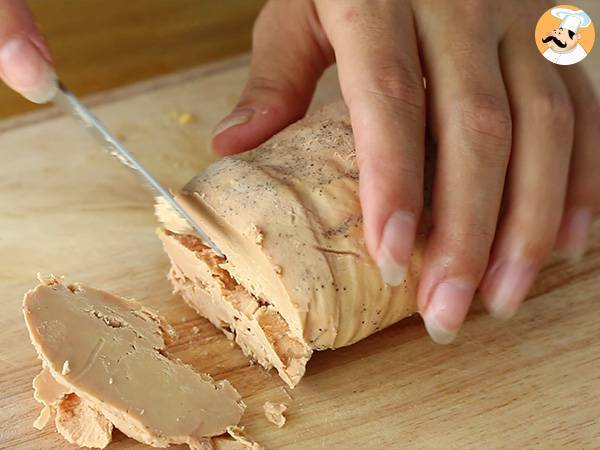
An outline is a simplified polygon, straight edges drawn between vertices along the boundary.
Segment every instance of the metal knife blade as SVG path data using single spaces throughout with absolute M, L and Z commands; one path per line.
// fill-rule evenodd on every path
M 202 240 L 216 252 L 220 256 L 224 256 L 219 248 L 181 206 L 176 200 L 142 165 L 127 149 L 102 123 L 61 81 L 58 81 L 58 89 L 53 101 L 60 109 L 82 121 L 85 126 L 91 133 L 111 155 L 117 158 L 120 162 L 136 171 L 153 190 L 160 196 L 182 217 L 186 220 L 194 231 L 200 236 Z

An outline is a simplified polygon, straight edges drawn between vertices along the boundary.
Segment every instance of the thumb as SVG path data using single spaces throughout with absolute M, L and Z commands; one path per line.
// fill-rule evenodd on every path
M 212 146 L 215 152 L 221 155 L 232 154 L 254 148 L 291 123 L 303 117 L 308 107 L 317 82 L 325 68 L 333 62 L 333 53 L 320 27 L 312 2 L 307 1 L 287 2 L 272 0 L 266 4 L 256 21 L 253 36 L 253 48 L 249 79 L 234 110 L 218 124 L 213 133 Z
M 1 0 L 0 5 L 0 78 L 10 87 L 31 101 L 37 103 L 45 103 L 53 97 L 57 88 L 55 73 L 51 65 L 49 52 L 42 37 L 36 27 L 32 15 L 22 0 Z

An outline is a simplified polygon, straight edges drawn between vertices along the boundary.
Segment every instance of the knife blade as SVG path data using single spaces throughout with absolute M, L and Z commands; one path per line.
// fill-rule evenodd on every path
M 209 237 L 169 192 L 157 180 L 109 130 L 105 126 L 62 82 L 58 80 L 58 89 L 52 102 L 66 113 L 82 121 L 86 129 L 90 131 L 94 138 L 101 143 L 102 147 L 126 166 L 136 171 L 150 187 L 172 207 L 190 226 L 207 245 L 220 256 L 224 255 L 219 248 Z

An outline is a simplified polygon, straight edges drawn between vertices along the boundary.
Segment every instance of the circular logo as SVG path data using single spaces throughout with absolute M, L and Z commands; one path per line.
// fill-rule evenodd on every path
M 548 10 L 540 17 L 535 30 L 535 42 L 540 53 L 550 62 L 560 65 L 571 65 L 582 61 L 591 52 L 595 38 L 595 29 L 591 18 L 586 12 L 576 7 L 568 5 L 559 5 Z

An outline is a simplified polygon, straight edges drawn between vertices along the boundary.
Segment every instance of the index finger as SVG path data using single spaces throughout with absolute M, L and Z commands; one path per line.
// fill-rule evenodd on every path
M 324 0 L 315 3 L 321 22 L 335 52 L 342 93 L 350 112 L 360 173 L 360 196 L 363 213 L 365 240 L 370 253 L 379 265 L 384 280 L 391 285 L 398 285 L 404 281 L 422 208 L 425 128 L 425 103 L 423 82 L 411 9 L 407 3 L 395 1 L 375 2 L 370 1 L 340 2 Z
M 55 73 L 51 66 L 50 55 L 44 40 L 37 29 L 33 18 L 25 3 L 21 0 L 1 0 L 0 5 L 0 78 L 10 87 L 31 101 L 38 103 L 45 103 L 53 97 L 57 89 Z

